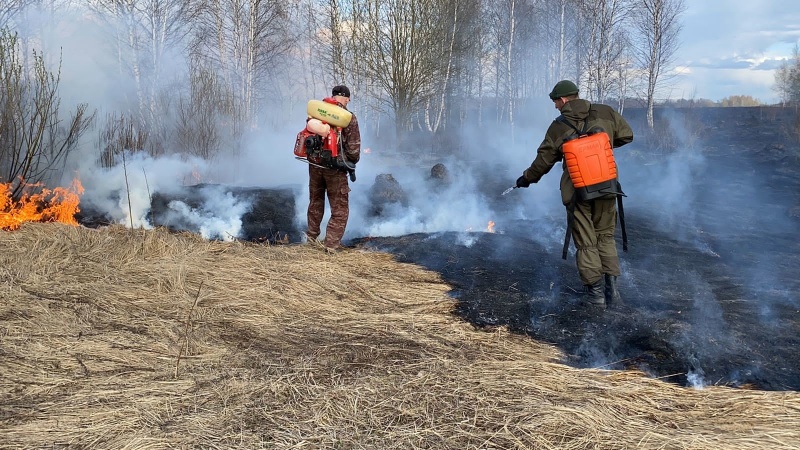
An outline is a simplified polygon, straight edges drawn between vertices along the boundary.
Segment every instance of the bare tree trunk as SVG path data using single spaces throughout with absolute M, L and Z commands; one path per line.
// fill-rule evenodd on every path
M 516 20 L 515 13 L 515 8 L 516 4 L 515 0 L 511 0 L 509 22 L 509 34 L 506 58 L 506 65 L 507 79 L 506 94 L 509 110 L 508 115 L 511 132 L 511 143 L 514 144 L 514 118 L 513 114 L 514 106 L 514 94 L 512 84 L 512 69 L 511 65 L 514 42 Z
M 665 76 L 668 67 L 671 63 L 678 47 L 678 37 L 681 27 L 677 17 L 685 10 L 684 0 L 640 0 L 636 6 L 634 23 L 638 33 L 637 40 L 638 44 L 635 48 L 636 56 L 641 68 L 645 73 L 646 83 L 645 93 L 647 106 L 647 121 L 650 128 L 654 127 L 653 109 L 657 89 L 670 78 Z
M 436 0 L 374 0 L 367 4 L 365 31 L 365 49 L 363 56 L 365 75 L 385 97 L 384 102 L 394 113 L 398 138 L 402 138 L 402 131 L 412 129 L 414 115 L 422 111 L 430 98 L 438 92 L 448 63 L 436 50 L 448 37 L 442 25 L 447 22 L 440 14 L 442 10 Z
M 342 12 L 339 4 L 339 0 L 329 0 L 329 17 L 331 52 L 332 64 L 328 67 L 333 77 L 332 83 L 346 83 L 348 78 L 345 73 L 346 68 L 345 57 L 345 51 L 342 40 L 342 36 L 345 32 L 342 28 L 340 19 Z
M 591 99 L 600 102 L 604 102 L 612 91 L 618 67 L 625 47 L 619 43 L 626 41 L 624 22 L 629 14 L 629 0 L 591 0 L 587 2 L 586 17 L 590 26 L 588 56 L 586 60 L 588 77 L 586 81 L 588 85 Z
M 556 78 L 560 81 L 563 77 L 563 69 L 565 48 L 566 32 L 566 20 L 565 22 L 566 6 L 567 0 L 561 0 L 560 5 L 559 36 L 559 41 L 556 72 Z
M 440 99 L 440 103 L 437 112 L 437 116 L 435 122 L 431 125 L 428 114 L 429 109 L 426 107 L 426 123 L 428 130 L 435 133 L 438 129 L 443 116 L 446 104 L 446 96 L 448 91 L 448 87 L 453 61 L 453 52 L 455 44 L 458 21 L 458 1 L 456 0 L 453 6 L 453 25 L 448 50 L 447 63 L 443 79 L 443 85 Z

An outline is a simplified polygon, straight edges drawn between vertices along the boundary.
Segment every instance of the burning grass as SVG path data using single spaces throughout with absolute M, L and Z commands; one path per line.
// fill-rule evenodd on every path
M 353 250 L 331 256 L 309 246 L 269 246 L 205 241 L 196 236 L 162 231 L 132 231 L 119 227 L 97 230 L 53 224 L 26 224 L 18 231 L 0 233 L 0 293 L 0 439 L 4 448 L 404 448 L 665 448 L 728 449 L 797 448 L 800 444 L 800 395 L 793 392 L 763 392 L 714 387 L 699 391 L 664 383 L 638 373 L 575 369 L 556 363 L 560 356 L 555 348 L 503 330 L 476 330 L 450 313 L 453 303 L 438 275 L 397 261 L 388 255 Z
M 21 183 L 21 194 L 19 200 L 15 200 L 13 193 L 14 187 L 11 183 L 0 184 L 0 230 L 16 230 L 25 222 L 57 222 L 77 226 L 78 223 L 74 216 L 79 210 L 79 198 L 84 190 L 79 180 L 75 178 L 69 188 L 58 187 L 54 189 L 43 188 L 40 184 L 31 184 Z

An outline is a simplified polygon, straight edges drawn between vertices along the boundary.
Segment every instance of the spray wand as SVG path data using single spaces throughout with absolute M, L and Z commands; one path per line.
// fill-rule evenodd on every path
M 513 190 L 518 188 L 520 186 L 514 186 L 505 190 L 501 195 L 504 196 L 509 193 Z

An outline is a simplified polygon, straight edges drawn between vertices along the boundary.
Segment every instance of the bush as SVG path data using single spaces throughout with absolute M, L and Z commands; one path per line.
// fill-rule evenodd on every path
M 46 68 L 42 55 L 34 52 L 29 67 L 22 63 L 21 52 L 17 34 L 4 29 L 0 33 L 0 182 L 12 184 L 11 197 L 17 201 L 21 195 L 24 185 L 45 184 L 60 181 L 67 157 L 76 146 L 80 137 L 92 121 L 94 114 L 87 114 L 87 104 L 79 104 L 69 120 L 62 122 L 60 115 L 60 99 L 58 92 L 60 77 L 60 65 L 54 73 Z

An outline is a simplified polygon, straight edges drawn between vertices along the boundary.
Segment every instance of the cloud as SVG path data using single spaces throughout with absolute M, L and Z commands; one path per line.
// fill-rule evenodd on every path
M 675 59 L 676 64 L 681 67 L 680 91 L 691 91 L 696 93 L 696 97 L 716 100 L 733 95 L 749 95 L 768 102 L 776 102 L 777 98 L 771 87 L 774 82 L 774 70 L 787 58 L 791 56 L 795 46 L 800 40 L 800 8 L 786 6 L 786 1 L 770 0 L 759 2 L 737 0 L 724 2 L 717 1 L 687 2 L 687 9 L 682 18 L 681 44 Z
M 753 70 L 761 70 L 772 71 L 782 66 L 788 60 L 785 58 L 780 58 L 776 59 L 767 59 L 759 63 L 752 67 Z
M 711 1 L 703 2 L 689 2 L 686 13 L 683 18 L 682 48 L 681 52 L 691 58 L 706 56 L 712 52 L 717 54 L 734 53 L 756 55 L 766 53 L 776 42 L 795 43 L 800 39 L 800 9 L 796 8 L 788 9 L 784 1 L 776 0 L 769 0 L 758 2 L 740 0 L 727 2 L 727 7 L 721 8 L 718 2 Z
M 753 63 L 747 59 L 740 59 L 737 57 L 727 57 L 729 58 L 715 59 L 708 59 L 700 60 L 695 62 L 693 61 L 688 64 L 691 66 L 701 68 L 724 69 L 747 69 L 752 67 Z
M 730 57 L 715 59 L 707 59 L 696 61 L 691 61 L 685 69 L 691 71 L 692 67 L 698 68 L 717 69 L 731 69 L 735 70 L 739 69 L 762 70 L 775 70 L 788 60 L 785 58 L 772 58 L 745 56 L 732 56 Z

